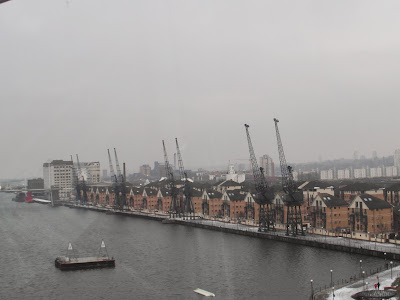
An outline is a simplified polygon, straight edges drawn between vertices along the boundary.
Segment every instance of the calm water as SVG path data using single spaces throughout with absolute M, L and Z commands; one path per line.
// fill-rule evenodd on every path
M 347 278 L 358 272 L 360 258 L 367 270 L 383 265 L 383 260 L 361 256 L 235 235 L 188 227 L 95 212 L 35 204 L 18 203 L 11 201 L 12 195 L 0 193 L 0 299 L 205 299 L 192 291 L 197 287 L 216 293 L 216 299 L 309 299 L 311 278 L 316 286 L 330 285 L 330 269 L 334 269 L 334 279 Z M 116 258 L 116 269 L 109 269 L 63 272 L 54 267 L 54 257 L 66 254 L 68 243 L 72 242 L 74 249 L 82 256 L 97 254 L 102 238 L 106 242 L 108 253 Z

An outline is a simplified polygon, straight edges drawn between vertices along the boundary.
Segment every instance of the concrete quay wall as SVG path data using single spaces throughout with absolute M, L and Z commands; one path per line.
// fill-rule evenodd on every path
M 400 261 L 400 254 L 394 253 L 387 250 L 386 252 L 358 247 L 353 246 L 349 243 L 350 245 L 326 243 L 321 240 L 314 240 L 306 239 L 301 236 L 288 236 L 271 232 L 260 232 L 247 230 L 236 228 L 231 228 L 222 226 L 216 222 L 216 224 L 205 224 L 188 220 L 170 219 L 167 216 L 152 214 L 138 212 L 116 211 L 104 208 L 76 205 L 68 205 L 69 208 L 85 209 L 102 212 L 139 218 L 149 219 L 159 221 L 168 220 L 168 224 L 176 224 L 217 231 L 253 237 L 278 241 L 283 242 L 296 244 L 313 247 L 344 252 L 364 255 L 378 257 L 383 259 Z

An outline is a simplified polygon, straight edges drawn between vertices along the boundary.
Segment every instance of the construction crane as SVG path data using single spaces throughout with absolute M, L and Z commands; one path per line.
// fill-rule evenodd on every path
M 247 137 L 251 163 L 253 174 L 256 193 L 255 201 L 259 204 L 260 208 L 259 213 L 259 231 L 264 231 L 275 230 L 275 214 L 274 210 L 272 206 L 274 195 L 272 188 L 268 186 L 267 182 L 264 175 L 263 168 L 259 168 L 252 144 L 249 132 L 249 125 L 244 124 L 246 131 Z
M 185 197 L 185 200 L 180 202 L 182 203 L 183 201 L 183 219 L 185 219 L 185 217 L 189 219 L 195 219 L 195 213 L 193 204 L 192 199 L 192 186 L 190 182 L 187 177 L 187 173 L 184 170 L 183 162 L 179 147 L 177 138 L 175 138 L 177 151 L 179 169 L 180 177 L 181 181 L 183 178 L 184 182 L 184 186 L 183 193 Z
M 164 140 L 162 142 L 163 146 L 164 156 L 166 175 L 169 181 L 169 186 L 171 198 L 171 202 L 169 210 L 169 216 L 170 218 L 181 217 L 182 213 L 182 211 L 181 207 L 178 202 L 178 192 L 176 187 L 174 178 L 171 167 L 169 163 L 165 145 Z
M 114 199 L 114 205 L 115 207 L 118 202 L 119 192 L 118 180 L 116 174 L 115 174 L 113 166 L 109 149 L 108 150 L 109 163 L 111 180 L 113 187 L 115 196 Z M 109 204 L 108 202 L 107 204 Z
M 81 187 L 79 183 L 78 175 L 78 171 L 76 167 L 74 167 L 73 158 L 73 156 L 71 154 L 72 172 L 73 186 L 75 187 L 76 193 L 76 200 L 81 200 Z
M 121 170 L 119 164 L 117 153 L 115 148 L 114 147 L 115 159 L 117 171 L 117 185 L 119 186 L 118 193 L 117 201 L 116 203 L 118 208 L 121 210 L 123 209 L 126 203 L 126 184 L 124 176 L 121 172 Z
M 77 168 L 78 172 L 77 176 L 79 188 L 80 189 L 79 192 L 82 191 L 82 197 L 79 193 L 79 200 L 84 203 L 82 204 L 86 204 L 88 203 L 87 186 L 85 180 L 85 178 L 80 167 L 80 164 L 78 154 L 76 154 L 77 162 Z M 79 176 L 81 176 L 81 180 L 79 180 Z
M 274 119 L 277 140 L 280 163 L 282 178 L 282 185 L 285 195 L 283 200 L 284 204 L 287 208 L 286 229 L 286 235 L 289 235 L 290 231 L 295 237 L 299 231 L 304 235 L 301 212 L 301 208 L 303 201 L 303 196 L 302 192 L 298 190 L 293 178 L 292 167 L 287 165 L 285 156 L 279 132 L 278 125 L 279 120 L 275 118 Z

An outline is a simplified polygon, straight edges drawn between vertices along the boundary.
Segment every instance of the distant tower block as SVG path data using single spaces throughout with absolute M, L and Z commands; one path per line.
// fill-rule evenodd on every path
M 271 157 L 270 156 L 266 154 L 259 158 L 260 164 L 264 171 L 264 175 L 267 177 L 273 177 L 275 176 L 274 171 L 274 163 Z

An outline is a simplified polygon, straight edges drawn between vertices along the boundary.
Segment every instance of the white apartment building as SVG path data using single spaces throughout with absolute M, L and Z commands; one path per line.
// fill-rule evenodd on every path
M 59 188 L 59 193 L 60 199 L 65 199 L 69 198 L 69 196 L 73 188 L 73 166 L 71 161 L 53 160 L 52 162 L 43 164 L 43 168 L 44 188 L 46 189 L 55 188 Z
M 393 177 L 398 176 L 398 170 L 396 166 L 390 166 L 385 168 L 385 176 L 388 177 Z
M 331 180 L 335 178 L 334 176 L 335 174 L 333 173 L 335 173 L 333 169 L 330 169 L 326 170 L 321 170 L 320 175 L 320 179 L 323 180 Z
M 366 178 L 367 176 L 367 170 L 364 168 L 360 168 L 362 169 L 354 169 L 354 178 Z
M 59 189 L 59 193 L 60 199 L 69 199 L 72 191 L 74 190 L 74 178 L 77 174 L 77 164 L 73 165 L 72 161 L 54 160 L 52 162 L 43 164 L 43 168 L 44 188 L 49 190 L 51 187 Z M 80 163 L 80 168 L 79 179 L 81 180 L 83 176 L 85 180 L 88 184 L 94 184 L 100 182 L 100 162 L 91 162 L 89 163 Z
M 375 168 L 370 168 L 370 176 L 371 178 L 378 177 L 382 177 L 383 175 L 383 171 L 381 167 L 377 167 Z
M 351 170 L 349 169 L 342 169 L 337 171 L 337 178 L 340 179 L 350 179 L 351 177 Z

